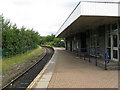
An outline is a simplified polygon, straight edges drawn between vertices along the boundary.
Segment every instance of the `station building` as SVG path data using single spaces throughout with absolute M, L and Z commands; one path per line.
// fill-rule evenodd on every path
M 104 53 L 108 53 L 103 55 L 108 55 L 108 57 L 110 60 L 119 62 L 120 60 L 120 9 L 120 1 L 118 0 L 108 0 L 102 1 L 104 0 L 98 1 L 99 0 L 93 1 L 83 0 L 82 2 L 81 0 L 69 16 L 65 21 L 58 31 L 56 35 L 56 37 L 60 37 L 65 38 L 65 46 L 66 50 L 67 50 L 78 53 L 86 53 L 90 56 L 98 56 L 98 55 L 102 57 L 103 52 Z

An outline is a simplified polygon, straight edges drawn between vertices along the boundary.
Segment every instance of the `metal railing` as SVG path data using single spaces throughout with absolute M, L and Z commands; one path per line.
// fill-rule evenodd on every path
M 78 48 L 77 54 L 81 56 L 79 57 L 83 57 L 85 61 L 86 57 L 90 58 L 89 59 L 89 62 L 91 62 L 91 57 L 95 58 L 95 63 L 97 67 L 98 64 L 98 58 L 102 58 L 104 61 L 104 69 L 107 70 L 107 65 L 110 61 L 110 57 L 108 53 L 106 53 L 108 52 L 101 48 L 80 48 L 79 50 Z M 92 53 L 93 50 L 93 55 Z

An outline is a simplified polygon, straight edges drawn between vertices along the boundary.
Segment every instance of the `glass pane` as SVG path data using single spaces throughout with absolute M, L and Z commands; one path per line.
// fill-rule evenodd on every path
M 107 48 L 107 52 L 111 60 L 111 49 L 109 48 Z
M 117 59 L 118 57 L 117 51 L 118 52 L 117 50 L 113 50 L 113 58 Z
M 119 25 L 119 29 L 120 27 L 120 21 L 118 23 Z
M 117 50 L 113 50 L 113 58 L 117 59 L 118 57 L 117 51 L 118 52 Z
M 97 38 L 97 45 L 99 48 L 99 40 Z
M 119 49 L 119 62 L 120 60 L 120 47 Z
M 110 25 L 109 23 L 106 27 L 107 32 L 110 33 Z
M 117 29 L 117 23 L 113 24 L 112 25 L 112 29 L 113 31 Z
M 117 41 L 117 35 L 113 35 L 113 47 L 117 47 L 118 42 Z
M 120 46 L 120 32 L 119 34 L 119 48 Z
M 108 47 L 111 47 L 111 39 L 112 38 L 108 37 Z
M 119 34 L 119 41 L 120 39 L 120 32 Z

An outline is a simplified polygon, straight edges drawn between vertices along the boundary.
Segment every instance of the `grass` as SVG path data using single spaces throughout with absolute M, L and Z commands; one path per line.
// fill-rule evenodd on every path
M 39 48 L 29 51 L 23 54 L 17 55 L 13 57 L 4 59 L 2 61 L 2 71 L 0 71 L 0 75 L 2 73 L 4 73 L 9 70 L 11 70 L 14 66 L 19 65 L 26 61 L 31 59 L 31 58 L 41 54 L 43 51 L 43 50 L 40 46 Z

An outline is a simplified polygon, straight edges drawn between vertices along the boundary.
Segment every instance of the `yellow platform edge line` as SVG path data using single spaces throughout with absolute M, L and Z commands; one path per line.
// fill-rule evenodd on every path
M 42 77 L 44 73 L 51 61 L 51 59 L 45 66 L 42 70 L 31 83 L 26 89 L 27 90 L 29 90 L 33 88 L 34 86 L 38 81 L 38 79 Z

